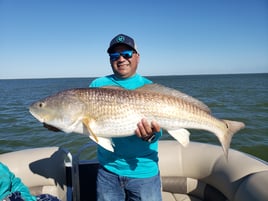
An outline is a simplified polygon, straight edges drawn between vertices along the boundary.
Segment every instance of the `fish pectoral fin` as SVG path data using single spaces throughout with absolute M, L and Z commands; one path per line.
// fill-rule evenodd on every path
M 181 128 L 177 130 L 168 130 L 168 133 L 185 147 L 188 145 L 190 140 L 189 141 L 190 132 L 187 130 L 183 128 Z
M 95 142 L 101 146 L 105 149 L 111 152 L 114 152 L 114 149 L 113 144 L 111 138 L 98 137 L 98 141 L 97 142 L 93 136 L 90 136 L 90 140 L 91 139 Z
M 111 138 L 98 137 L 98 136 L 94 134 L 93 130 L 91 129 L 90 125 L 94 123 L 94 119 L 88 118 L 84 118 L 82 121 L 84 126 L 87 130 L 89 132 L 90 136 L 89 136 L 91 140 L 92 140 L 96 143 L 103 147 L 105 149 L 109 151 L 114 152 L 113 144 Z
M 98 138 L 94 133 L 90 127 L 91 119 L 89 118 L 85 118 L 82 120 L 83 124 L 89 133 L 90 134 L 90 138 L 93 137 L 95 142 L 98 143 Z

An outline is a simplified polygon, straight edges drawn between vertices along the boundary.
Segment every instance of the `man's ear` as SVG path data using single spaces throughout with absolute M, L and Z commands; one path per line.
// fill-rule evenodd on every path
M 137 63 L 141 62 L 140 61 L 140 55 L 141 54 L 137 53 Z

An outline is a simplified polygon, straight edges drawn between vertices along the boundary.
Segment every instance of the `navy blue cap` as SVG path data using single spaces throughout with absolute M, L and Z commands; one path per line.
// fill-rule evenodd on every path
M 114 47 L 120 44 L 124 44 L 128 46 L 132 49 L 137 52 L 137 49 L 134 39 L 132 39 L 132 38 L 128 36 L 123 34 L 120 34 L 116 36 L 111 40 L 109 48 L 107 50 L 108 53 L 111 53 Z

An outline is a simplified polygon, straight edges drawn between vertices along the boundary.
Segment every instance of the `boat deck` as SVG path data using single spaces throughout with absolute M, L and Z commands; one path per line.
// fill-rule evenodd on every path
M 222 201 L 268 201 L 268 163 L 241 152 L 234 150 L 229 150 L 228 161 L 224 156 L 221 147 L 209 144 L 192 142 L 185 148 L 180 145 L 177 141 L 170 141 L 168 140 L 159 142 L 159 165 L 162 182 L 162 189 L 163 201 Z M 21 178 L 24 183 L 28 186 L 33 194 L 49 193 L 56 196 L 63 201 L 92 201 L 96 200 L 96 177 L 99 164 L 96 159 L 90 160 L 80 160 L 80 153 L 87 150 L 93 144 L 89 144 L 79 150 L 78 154 L 73 156 L 67 151 L 58 147 L 47 147 L 17 151 L 3 154 L 0 154 L 0 161 L 8 166 L 15 175 Z

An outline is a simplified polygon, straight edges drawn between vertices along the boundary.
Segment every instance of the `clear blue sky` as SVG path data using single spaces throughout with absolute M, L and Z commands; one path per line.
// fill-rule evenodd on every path
M 97 0 L 0 0 L 0 79 L 13 78 L 40 78 L 63 77 L 92 77 L 106 75 L 112 73 L 106 51 L 110 40 L 120 32 L 132 36 L 136 41 L 141 55 L 141 59 L 138 72 L 143 75 L 177 75 L 200 74 L 251 73 L 268 73 L 268 0 L 137 0 L 133 1 Z

